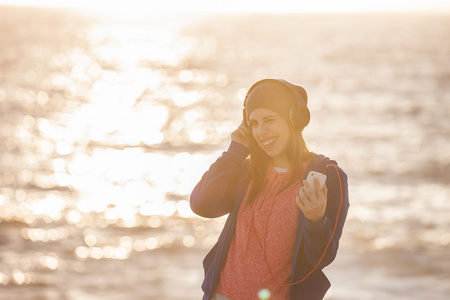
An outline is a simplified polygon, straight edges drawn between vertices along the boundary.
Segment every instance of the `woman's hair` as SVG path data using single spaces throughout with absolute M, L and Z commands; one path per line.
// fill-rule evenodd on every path
M 248 159 L 249 169 L 246 178 L 252 182 L 250 194 L 247 203 L 248 205 L 254 201 L 261 191 L 266 179 L 267 169 L 270 163 L 271 159 L 257 143 L 253 135 L 251 135 L 250 148 L 250 155 Z M 286 150 L 287 157 L 290 163 L 291 173 L 289 181 L 280 192 L 288 187 L 303 175 L 303 163 L 311 158 L 312 153 L 309 149 L 303 136 L 303 131 L 298 129 L 294 129 L 291 123 L 288 121 L 290 132 L 289 141 Z

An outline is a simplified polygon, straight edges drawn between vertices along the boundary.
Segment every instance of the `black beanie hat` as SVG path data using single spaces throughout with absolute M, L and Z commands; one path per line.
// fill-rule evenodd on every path
M 265 108 L 273 110 L 282 117 L 289 123 L 293 123 L 291 112 L 291 109 L 294 104 L 302 111 L 301 118 L 299 126 L 303 129 L 309 122 L 310 116 L 307 106 L 307 96 L 306 92 L 302 87 L 281 79 L 264 79 L 254 84 L 248 93 L 245 104 L 247 120 L 253 110 L 259 108 Z

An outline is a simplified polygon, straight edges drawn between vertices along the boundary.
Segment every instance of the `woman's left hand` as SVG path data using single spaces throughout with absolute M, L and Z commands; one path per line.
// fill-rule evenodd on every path
M 296 202 L 299 208 L 300 208 L 307 219 L 313 222 L 320 222 L 324 218 L 326 209 L 327 201 L 327 189 L 325 183 L 323 187 L 324 188 L 320 188 L 320 184 L 318 179 L 314 179 L 314 186 L 312 186 L 304 179 L 303 184 L 299 191 L 299 195 L 296 199 Z

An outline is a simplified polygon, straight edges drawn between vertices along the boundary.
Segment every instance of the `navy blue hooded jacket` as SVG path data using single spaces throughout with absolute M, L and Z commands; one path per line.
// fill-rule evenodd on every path
M 330 286 L 329 281 L 321 270 L 333 261 L 337 253 L 339 242 L 349 206 L 347 176 L 336 162 L 322 155 L 314 154 L 308 165 L 305 175 L 311 171 L 324 172 L 327 176 L 326 185 L 328 189 L 326 215 L 321 222 L 313 223 L 306 219 L 301 211 L 299 213 L 294 256 L 291 274 L 291 284 L 303 280 L 290 286 L 290 299 L 306 299 L 311 300 L 322 299 Z M 240 205 L 246 193 L 249 183 L 243 180 L 247 172 L 247 167 L 244 162 L 249 153 L 247 148 L 236 142 L 232 142 L 227 151 L 222 154 L 203 176 L 192 192 L 190 199 L 191 208 L 196 214 L 208 218 L 213 218 L 229 214 L 226 222 L 217 242 L 204 259 L 203 264 L 205 275 L 202 287 L 204 293 L 203 300 L 209 300 L 214 293 L 220 279 L 221 270 L 225 263 L 232 238 L 234 234 Z

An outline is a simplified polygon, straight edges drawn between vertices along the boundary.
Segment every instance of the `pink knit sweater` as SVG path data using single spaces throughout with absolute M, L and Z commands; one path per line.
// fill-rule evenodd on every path
M 300 179 L 280 193 L 283 188 L 289 180 L 290 172 L 284 173 L 277 173 L 273 168 L 269 167 L 265 186 L 259 195 L 252 204 L 246 206 L 251 185 L 240 208 L 235 235 L 232 240 L 225 266 L 221 273 L 221 279 L 216 291 L 220 294 L 235 300 L 244 299 L 258 299 L 258 292 L 263 289 L 268 289 L 271 294 L 271 299 L 289 299 L 289 287 L 284 285 L 290 282 L 291 271 L 299 209 L 295 201 L 301 184 Z

